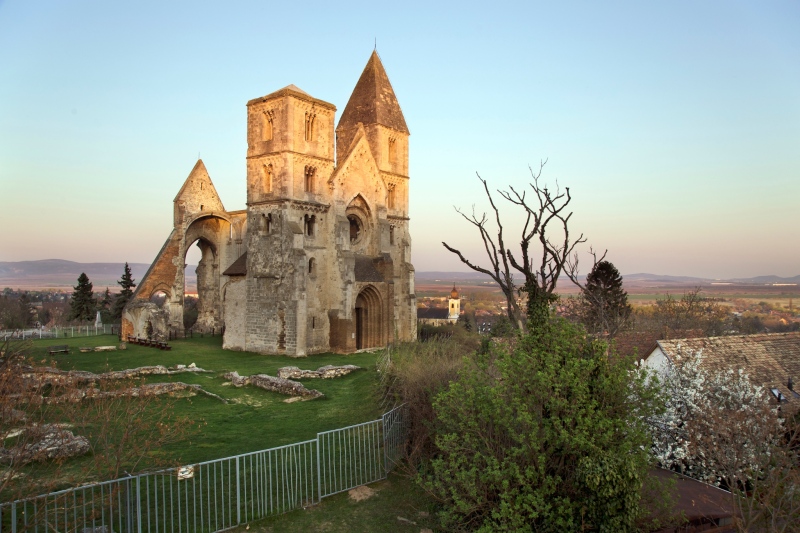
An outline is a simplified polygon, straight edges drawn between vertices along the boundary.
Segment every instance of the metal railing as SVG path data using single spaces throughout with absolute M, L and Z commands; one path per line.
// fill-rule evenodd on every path
M 31 328 L 16 330 L 8 330 L 0 331 L 0 338 L 6 340 L 10 338 L 22 340 L 33 339 L 58 338 L 86 337 L 91 336 L 113 334 L 117 334 L 119 330 L 120 325 L 105 324 L 100 326 L 91 325 L 81 326 L 70 326 L 46 328 Z
M 318 433 L 316 439 L 231 457 L 68 489 L 27 499 L 0 504 L 0 532 L 149 533 L 217 532 L 258 519 L 319 503 L 322 498 L 385 478 L 402 454 L 407 436 L 407 408 L 400 406 L 384 414 L 380 419 L 335 430 Z

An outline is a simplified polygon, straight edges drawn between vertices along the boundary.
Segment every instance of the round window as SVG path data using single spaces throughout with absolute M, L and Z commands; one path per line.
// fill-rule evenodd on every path
M 359 217 L 355 216 L 357 215 L 349 214 L 348 218 L 350 226 L 350 241 L 352 245 L 358 242 L 363 234 L 363 225 Z

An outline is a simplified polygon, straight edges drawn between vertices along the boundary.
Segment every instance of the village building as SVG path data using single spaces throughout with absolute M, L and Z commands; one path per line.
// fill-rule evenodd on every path
M 659 340 L 641 364 L 662 373 L 666 372 L 674 366 L 680 367 L 684 358 L 701 351 L 701 365 L 715 371 L 740 370 L 747 375 L 753 384 L 765 387 L 774 401 L 800 403 L 800 383 L 800 332 L 778 333 L 664 340 Z
M 438 326 L 456 323 L 461 313 L 461 300 L 458 292 L 454 284 L 453 288 L 448 299 L 448 305 L 446 308 L 434 307 L 429 307 L 425 308 L 421 307 L 417 309 L 417 319 L 420 324 L 426 324 L 434 326 Z
M 295 356 L 329 351 L 348 352 L 416 338 L 416 302 L 409 227 L 409 130 L 394 92 L 377 52 L 373 52 L 335 128 L 335 106 L 291 85 L 247 103 L 247 209 L 226 211 L 203 162 L 198 160 L 174 200 L 174 228 L 123 313 L 122 335 L 164 337 L 183 332 L 184 272 L 186 252 L 195 242 L 203 254 L 197 269 L 198 317 L 197 330 L 224 333 L 223 348 Z M 165 293 L 167 299 L 161 308 L 149 300 L 156 293 Z

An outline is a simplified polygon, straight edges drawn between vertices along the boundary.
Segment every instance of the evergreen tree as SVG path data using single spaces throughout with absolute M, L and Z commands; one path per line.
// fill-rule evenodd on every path
M 104 324 L 110 322 L 111 314 L 111 307 L 113 302 L 113 298 L 108 287 L 107 287 L 99 304 L 99 310 L 101 313 L 101 319 Z
M 622 277 L 614 265 L 607 261 L 599 261 L 588 275 L 586 284 L 582 291 L 583 307 L 583 322 L 589 331 L 596 334 L 605 334 L 613 338 L 624 326 L 631 314 L 631 308 L 628 303 L 627 292 L 623 290 L 623 284 Z
M 133 289 L 136 285 L 132 277 L 131 270 L 127 261 L 124 268 L 124 272 L 120 280 L 116 282 L 122 287 L 120 294 L 116 298 L 114 302 L 112 316 L 113 320 L 121 320 L 122 312 L 124 308 L 130 300 L 133 294 Z
M 103 309 L 109 309 L 112 302 L 112 299 L 110 291 L 108 287 L 107 287 L 100 302 L 100 307 Z
M 82 273 L 78 279 L 78 285 L 74 287 L 74 291 L 70 301 L 70 313 L 68 319 L 91 321 L 95 318 L 96 308 L 96 304 L 93 294 L 93 286 L 86 274 Z

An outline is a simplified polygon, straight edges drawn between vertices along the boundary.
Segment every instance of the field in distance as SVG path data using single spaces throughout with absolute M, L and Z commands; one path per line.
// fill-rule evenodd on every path
M 746 279 L 726 280 L 715 280 L 703 278 L 645 274 L 623 275 L 624 288 L 628 293 L 631 304 L 650 304 L 668 294 L 678 297 L 699 287 L 704 297 L 727 300 L 734 299 L 764 301 L 787 308 L 791 298 L 793 307 L 800 305 L 800 276 L 789 278 L 782 278 L 775 276 L 764 276 Z M 462 297 L 469 299 L 504 299 L 498 286 L 485 275 L 472 272 L 417 272 L 415 283 L 417 298 L 442 298 L 449 294 L 455 284 Z M 561 296 L 576 295 L 580 290 L 568 279 L 560 279 L 556 290 Z

